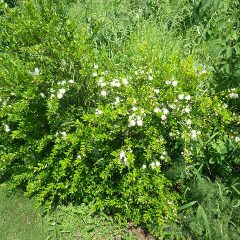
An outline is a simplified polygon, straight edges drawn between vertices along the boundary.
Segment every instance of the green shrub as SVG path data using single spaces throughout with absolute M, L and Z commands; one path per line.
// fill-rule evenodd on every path
M 207 167 L 210 160 L 218 167 L 224 165 L 226 161 L 214 157 L 215 152 L 218 156 L 239 152 L 239 135 L 231 130 L 239 123 L 239 116 L 231 112 L 221 100 L 222 96 L 215 93 L 210 87 L 213 81 L 211 71 L 196 64 L 191 58 L 181 59 L 178 52 L 174 52 L 166 59 L 153 63 L 154 54 L 146 44 L 136 44 L 140 48 L 139 61 L 129 63 L 130 67 L 126 68 L 111 63 L 111 59 L 102 57 L 102 62 L 96 62 L 100 57 L 93 57 L 95 52 L 87 41 L 87 36 L 68 19 L 62 4 L 58 1 L 33 0 L 23 2 L 14 9 L 7 9 L 1 20 L 1 63 L 0 71 L 2 78 L 0 85 L 1 108 L 0 117 L 1 124 L 0 137 L 0 176 L 2 180 L 10 179 L 15 186 L 22 186 L 30 196 L 35 195 L 39 204 L 45 203 L 45 207 L 51 207 L 58 203 L 93 203 L 94 210 L 100 210 L 113 215 L 118 219 L 128 221 L 147 226 L 153 230 L 158 228 L 158 234 L 162 236 L 161 229 L 167 229 L 176 217 L 178 203 L 181 199 L 177 187 L 177 181 L 167 175 L 172 166 L 180 162 L 201 164 Z M 231 143 L 231 147 L 221 150 L 210 141 L 214 138 L 218 144 L 222 135 L 225 135 L 224 141 Z

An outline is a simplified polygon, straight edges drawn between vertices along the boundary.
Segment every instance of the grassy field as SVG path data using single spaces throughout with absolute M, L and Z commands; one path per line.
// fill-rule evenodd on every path
M 44 240 L 47 238 L 46 229 L 46 223 L 43 218 L 41 218 L 38 211 L 34 209 L 34 202 L 23 196 L 23 194 L 19 192 L 13 192 L 8 190 L 5 184 L 1 184 L 0 187 L 0 239 L 9 240 Z

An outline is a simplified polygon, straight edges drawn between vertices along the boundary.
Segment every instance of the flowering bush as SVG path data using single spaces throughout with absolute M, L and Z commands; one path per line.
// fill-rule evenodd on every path
M 224 160 L 220 157 L 232 152 L 235 157 L 239 151 L 239 135 L 232 131 L 239 123 L 239 116 L 233 114 L 222 100 L 224 96 L 217 96 L 210 87 L 212 79 L 211 71 L 195 65 L 190 58 L 182 60 L 173 53 L 166 62 L 152 66 L 150 62 L 144 66 L 136 65 L 129 70 L 120 65 L 111 66 L 109 61 L 104 58 L 104 64 L 95 62 L 93 55 L 84 38 L 65 17 L 61 5 L 40 1 L 41 5 L 29 1 L 14 10 L 7 11 L 1 20 L 3 42 L 0 49 L 5 51 L 0 55 L 2 64 L 0 70 L 2 78 L 0 88 L 1 106 L 0 178 L 10 178 L 13 183 L 24 188 L 29 195 L 35 195 L 38 202 L 50 206 L 60 202 L 88 203 L 93 201 L 95 209 L 113 213 L 120 219 L 131 220 L 138 224 L 147 224 L 161 228 L 176 218 L 177 204 L 180 198 L 174 183 L 165 174 L 174 164 L 181 162 L 207 165 L 209 161 L 217 167 L 222 167 Z M 28 13 L 40 7 L 44 8 L 36 18 Z M 237 89 L 225 96 L 236 99 L 239 93 Z M 231 169 L 231 161 L 238 166 L 240 158 L 229 156 Z M 229 143 L 229 148 L 223 147 L 225 142 Z M 15 30 L 10 34 L 9 25 Z M 26 22 L 19 21 L 23 16 Z M 52 20 L 47 23 L 46 18 Z

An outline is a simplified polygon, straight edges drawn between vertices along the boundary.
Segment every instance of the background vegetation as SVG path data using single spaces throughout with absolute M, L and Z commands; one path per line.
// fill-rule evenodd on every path
M 77 236 L 76 226 L 82 227 L 81 213 L 91 212 L 85 218 L 90 222 L 85 228 L 98 228 L 97 222 L 102 220 L 101 232 L 95 239 L 101 239 L 105 223 L 108 229 L 113 226 L 109 216 L 120 224 L 140 226 L 159 239 L 239 239 L 240 233 L 239 199 L 240 191 L 240 134 L 239 99 L 240 11 L 239 1 L 233 0 L 220 1 L 204 0 L 192 1 L 146 0 L 72 1 L 21 0 L 0 2 L 0 56 L 1 60 L 0 105 L 1 132 L 0 137 L 0 181 L 22 189 L 29 196 L 34 196 L 36 203 L 47 210 L 60 209 L 55 211 L 53 219 L 62 219 L 52 226 L 49 237 L 63 238 L 65 229 L 70 237 Z M 74 226 L 67 222 L 72 217 L 80 222 Z M 127 239 L 133 237 L 127 230 L 120 237 Z M 93 236 L 90 230 L 86 238 Z M 98 212 L 98 218 L 93 217 Z

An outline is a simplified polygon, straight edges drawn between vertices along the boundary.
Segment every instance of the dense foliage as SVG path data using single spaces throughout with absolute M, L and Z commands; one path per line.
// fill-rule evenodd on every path
M 239 83 L 231 82 L 230 88 L 219 88 L 222 83 L 217 76 L 220 71 L 228 76 L 234 71 L 233 76 L 237 79 L 237 68 L 239 56 L 239 43 L 238 28 L 232 28 L 234 40 L 231 46 L 229 41 L 218 28 L 217 21 L 213 22 L 208 18 L 204 3 L 198 5 L 199 11 L 195 18 L 191 15 L 192 5 L 188 3 L 188 12 L 184 10 L 182 18 L 176 13 L 176 19 L 162 25 L 167 37 L 168 28 L 176 29 L 176 34 L 181 27 L 186 35 L 195 28 L 207 29 L 207 33 L 201 34 L 202 40 L 225 38 L 226 49 L 220 52 L 220 61 L 213 65 L 199 63 L 193 55 L 188 57 L 183 47 L 174 47 L 168 52 L 139 37 L 135 32 L 146 29 L 148 25 L 154 28 L 164 20 L 159 15 L 163 7 L 171 8 L 169 1 L 163 1 L 162 5 L 157 1 L 126 1 L 131 10 L 128 15 L 123 3 L 118 6 L 121 10 L 119 18 L 117 10 L 107 12 L 105 17 L 99 18 L 84 5 L 89 4 L 80 1 L 67 12 L 64 8 L 66 3 L 58 1 L 37 0 L 19 1 L 14 9 L 2 3 L 0 21 L 0 57 L 1 61 L 0 72 L 0 119 L 1 123 L 0 136 L 0 181 L 10 180 L 13 185 L 23 188 L 30 196 L 35 196 L 38 203 L 50 208 L 58 204 L 79 203 L 91 203 L 94 211 L 102 211 L 114 215 L 116 219 L 133 222 L 145 226 L 159 238 L 186 237 L 175 223 L 187 224 L 188 231 L 197 238 L 210 239 L 218 234 L 218 225 L 213 222 L 209 224 L 207 217 L 214 218 L 213 205 L 215 193 L 221 197 L 218 210 L 224 212 L 228 199 L 231 204 L 227 212 L 216 218 L 223 223 L 223 236 L 229 237 L 228 223 L 232 222 L 231 228 L 233 239 L 237 239 L 239 216 L 231 214 L 239 207 L 239 190 L 240 148 Z M 189 212 L 178 214 L 178 206 L 188 202 L 182 209 L 194 208 Z M 230 189 L 218 193 L 214 182 L 223 179 L 224 184 L 219 184 L 219 189 Z M 75 20 L 77 8 L 90 11 L 82 14 Z M 139 15 L 138 4 L 142 6 L 141 21 L 136 20 L 136 11 Z M 202 186 L 208 186 L 212 191 L 207 197 Z M 121 19 L 116 26 L 110 19 Z M 201 173 L 209 177 L 208 181 L 202 180 Z M 196 209 L 198 221 L 192 220 Z M 127 32 L 122 31 L 128 21 Z M 200 191 L 199 196 L 194 192 L 197 187 Z M 200 219 L 204 219 L 204 224 L 199 224 Z M 181 24 L 173 23 L 177 18 Z M 237 16 L 236 11 L 228 13 Z M 234 19 L 229 25 L 235 26 Z M 120 53 L 124 55 L 122 59 L 118 57 Z M 167 46 L 166 41 L 162 48 Z M 206 196 L 206 202 L 202 196 Z

